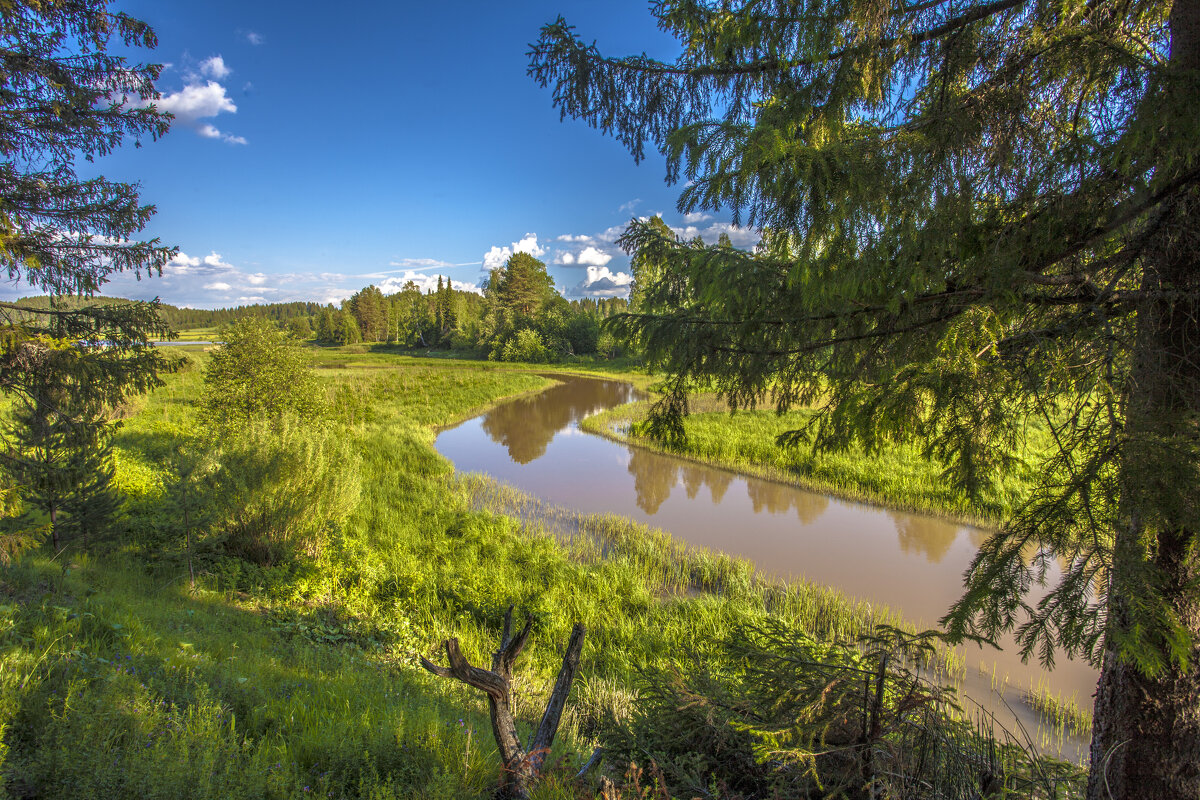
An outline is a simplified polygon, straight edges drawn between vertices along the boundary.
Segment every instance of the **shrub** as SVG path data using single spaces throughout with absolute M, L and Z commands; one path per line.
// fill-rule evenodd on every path
M 551 352 L 546 346 L 538 332 L 532 329 L 522 329 L 504 345 L 501 360 L 513 362 L 538 363 L 548 363 L 551 359 Z
M 324 412 L 325 393 L 308 366 L 308 357 L 299 342 L 264 318 L 250 317 L 226 327 L 221 333 L 225 344 L 214 352 L 204 374 L 205 389 L 202 404 L 208 416 L 218 423 L 235 424 L 262 416 L 277 418 L 288 413 L 304 419 L 313 419 Z

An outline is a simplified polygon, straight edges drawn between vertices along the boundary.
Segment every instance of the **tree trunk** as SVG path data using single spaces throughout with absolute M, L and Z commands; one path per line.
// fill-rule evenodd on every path
M 1101 675 L 1096 696 L 1088 798 L 1200 798 L 1200 593 L 1196 582 L 1200 575 L 1200 513 L 1196 507 L 1200 488 L 1200 226 L 1200 190 L 1192 188 L 1169 203 L 1143 259 L 1143 290 L 1156 296 L 1139 306 L 1122 460 L 1122 507 L 1109 578 L 1109 614 Z M 1172 72 L 1185 78 L 1166 94 L 1175 115 L 1195 114 L 1195 71 L 1200 68 L 1200 0 L 1176 0 L 1170 15 Z M 1167 663 L 1157 670 L 1143 668 L 1121 652 L 1123 645 L 1131 652 L 1159 652 Z M 1195 149 L 1196 142 L 1174 142 L 1174 146 Z M 1148 620 L 1161 627 L 1147 634 Z M 1174 627 L 1176 639 L 1162 631 Z
M 449 639 L 444 644 L 450 667 L 440 667 L 422 658 L 421 665 L 435 675 L 453 678 L 484 691 L 488 696 L 491 724 L 503 765 L 503 776 L 496 796 L 505 800 L 526 800 L 532 787 L 541 776 L 545 758 L 552 746 L 570 688 L 578 669 L 585 631 L 584 626 L 577 624 L 573 628 L 555 684 L 540 723 L 527 748 L 521 745 L 512 711 L 511 672 L 514 662 L 524 647 L 532 627 L 532 615 L 516 638 L 512 636 L 512 606 L 505 615 L 504 628 L 499 649 L 493 654 L 491 671 L 471 666 L 460 652 L 457 639 Z

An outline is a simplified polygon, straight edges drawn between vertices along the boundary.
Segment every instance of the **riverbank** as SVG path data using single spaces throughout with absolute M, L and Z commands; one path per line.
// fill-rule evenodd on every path
M 197 361 L 131 410 L 118 437 L 118 482 L 127 502 L 124 515 L 106 543 L 53 558 L 35 552 L 0 570 L 4 626 L 0 628 L 0 725 L 4 726 L 3 778 L 12 795 L 61 797 L 486 797 L 500 771 L 482 695 L 428 675 L 415 664 L 419 654 L 436 659 L 443 640 L 454 636 L 475 664 L 495 647 L 501 617 L 509 604 L 535 615 L 536 625 L 517 674 L 523 724 L 535 716 L 572 625 L 582 621 L 588 629 L 581 671 L 550 761 L 558 764 L 536 798 L 579 797 L 570 775 L 606 730 L 632 724 L 645 670 L 665 669 L 685 655 L 714 658 L 742 630 L 780 625 L 855 663 L 859 656 L 831 644 L 883 618 L 815 586 L 764 595 L 747 564 L 712 554 L 687 555 L 620 520 L 595 521 L 607 534 L 605 547 L 560 541 L 514 515 L 479 510 L 479 487 L 459 479 L 431 447 L 435 428 L 550 383 L 545 377 L 482 363 L 451 363 L 328 350 L 318 354 L 318 370 L 329 391 L 332 412 L 324 424 L 355 453 L 362 491 L 354 510 L 319 553 L 276 563 L 257 563 L 225 553 L 217 541 L 203 554 L 197 587 L 190 590 L 173 521 L 170 453 L 194 429 L 201 382 Z M 1019 753 L 1001 751 L 1012 776 L 1021 774 Z
M 942 476 L 942 468 L 925 457 L 916 445 L 890 444 L 871 454 L 858 447 L 840 453 L 817 453 L 810 443 L 784 448 L 776 443 L 780 434 L 805 427 L 816 413 L 810 409 L 795 410 L 782 415 L 760 409 L 733 413 L 713 395 L 699 395 L 691 400 L 692 413 L 683 421 L 686 440 L 670 446 L 638 434 L 639 424 L 646 420 L 652 400 L 605 411 L 588 418 L 582 425 L 585 431 L 641 448 L 841 498 L 902 511 L 917 512 L 968 525 L 992 529 L 1026 497 L 1034 484 L 1025 474 L 1007 474 L 994 490 L 975 500 L 953 490 Z M 1046 450 L 1051 442 L 1040 428 L 1030 428 L 1030 452 L 1033 457 Z

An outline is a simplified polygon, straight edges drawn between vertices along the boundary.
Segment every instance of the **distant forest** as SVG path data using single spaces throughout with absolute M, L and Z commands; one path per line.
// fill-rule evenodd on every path
M 328 344 L 384 343 L 409 348 L 439 348 L 499 361 L 550 362 L 573 356 L 615 357 L 629 354 L 627 344 L 600 328 L 602 320 L 629 309 L 629 300 L 617 297 L 566 300 L 556 289 L 542 262 L 526 254 L 518 254 L 488 276 L 483 295 L 454 289 L 452 283 L 439 277 L 437 289 L 423 292 L 411 280 L 399 291 L 386 296 L 378 287 L 368 285 L 339 305 L 303 301 L 249 305 L 217 309 L 193 309 L 160 304 L 160 317 L 173 330 L 218 329 L 227 324 L 251 317 L 270 319 L 298 338 Z M 75 308 L 86 305 L 130 303 L 128 299 L 107 297 L 59 297 L 54 300 L 58 308 Z M 28 308 L 49 308 L 51 300 L 47 295 L 20 299 L 11 305 Z M 20 311 L 8 315 L 19 321 Z
M 216 309 L 202 309 L 182 308 L 167 304 L 160 304 L 160 316 L 170 327 L 176 330 L 203 328 L 215 328 L 248 317 L 263 317 L 285 324 L 291 319 L 299 317 L 311 318 L 320 312 L 323 306 L 317 302 L 293 302 L 250 305 Z M 59 308 L 69 308 L 106 303 L 127 303 L 132 301 L 123 298 L 105 297 L 84 298 L 60 297 L 55 300 Z M 14 305 L 32 308 L 48 308 L 51 300 L 47 295 L 18 299 Z

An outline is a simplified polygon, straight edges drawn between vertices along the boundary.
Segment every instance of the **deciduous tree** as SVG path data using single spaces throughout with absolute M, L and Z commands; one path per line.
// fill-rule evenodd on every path
M 636 220 L 621 241 L 636 258 L 656 267 L 637 276 L 639 311 L 621 324 L 673 378 L 658 417 L 660 433 L 677 435 L 691 381 L 712 381 L 734 406 L 820 404 L 824 409 L 806 435 L 824 449 L 917 437 L 955 485 L 970 493 L 1018 464 L 1025 424 L 1040 419 L 1059 443 L 1057 455 L 1040 465 L 1041 486 L 1021 511 L 981 548 L 968 574 L 966 593 L 946 620 L 952 634 L 1015 632 L 1026 652 L 1050 661 L 1057 647 L 1101 663 L 1092 750 L 1091 797 L 1199 797 L 1200 774 L 1200 357 L 1200 3 L 1195 0 L 983 0 L 882 3 L 871 0 L 748 0 L 732 3 L 663 0 L 652 5 L 660 27 L 682 44 L 676 61 L 605 57 L 560 19 L 543 29 L 529 67 L 564 113 L 614 134 L 640 160 L 650 144 L 665 153 L 669 180 L 688 180 L 678 202 L 682 211 L 725 208 L 765 233 L 758 253 L 680 241 Z M 1026 593 L 1062 562 L 1058 583 L 1036 603 Z
M 256 418 L 278 419 L 290 413 L 306 420 L 318 416 L 325 407 L 324 390 L 308 367 L 308 358 L 299 342 L 264 318 L 251 317 L 228 326 L 221 333 L 224 344 L 214 353 L 205 369 L 203 405 L 206 412 L 213 420 L 223 424 L 242 424 Z

